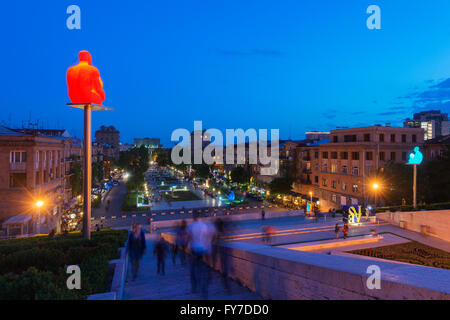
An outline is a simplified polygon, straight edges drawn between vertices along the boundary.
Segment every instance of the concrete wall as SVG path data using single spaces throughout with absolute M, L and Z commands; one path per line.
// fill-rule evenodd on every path
M 238 281 L 243 285 L 256 292 L 266 299 L 292 299 L 296 300 L 309 299 L 319 300 L 338 299 L 364 300 L 371 299 L 443 299 L 450 300 L 450 270 L 386 262 L 376 262 L 364 259 L 305 252 L 300 252 L 287 249 L 253 244 L 230 242 L 224 242 L 218 247 L 222 250 L 216 259 L 215 268 L 220 271 L 222 267 L 221 261 L 228 261 L 230 277 Z M 381 270 L 381 289 L 368 290 L 366 283 L 368 276 L 367 267 L 374 264 L 378 265 Z M 173 235 L 162 234 L 170 242 L 174 241 Z M 212 265 L 211 259 L 207 262 Z
M 377 213 L 377 217 L 402 228 L 436 237 L 446 241 L 450 241 L 450 210 L 437 210 L 435 211 L 425 211 L 403 212 L 393 212 Z
M 235 213 L 227 216 L 217 216 L 223 219 L 225 218 L 231 221 L 237 221 L 256 220 L 261 219 L 261 210 L 260 212 L 237 214 L 239 213 Z M 284 211 L 265 211 L 265 219 L 280 218 L 284 217 L 297 216 L 303 214 L 303 210 L 288 210 Z M 175 220 L 171 220 L 155 221 L 151 223 L 159 229 L 163 228 L 167 228 L 178 227 L 182 221 L 179 219 L 173 219 Z M 186 215 L 185 221 L 188 223 L 193 222 L 192 215 Z M 202 219 L 213 221 L 218 217 L 207 217 Z

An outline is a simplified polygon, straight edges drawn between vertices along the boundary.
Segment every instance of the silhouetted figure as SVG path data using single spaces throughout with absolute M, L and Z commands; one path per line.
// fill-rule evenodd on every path
M 187 225 L 185 220 L 183 220 L 178 230 L 177 230 L 174 249 L 173 256 L 173 263 L 175 264 L 176 257 L 177 253 L 180 257 L 180 261 L 183 265 L 185 262 L 185 253 L 187 241 L 187 230 L 186 232 Z
M 264 209 L 262 209 L 261 214 L 262 220 L 265 220 L 265 213 Z
M 153 251 L 153 255 L 156 255 L 157 259 L 157 273 L 160 274 L 165 275 L 165 259 L 167 248 L 167 246 L 165 240 L 160 235 L 159 239 L 156 244 Z
M 347 223 L 345 223 L 343 227 L 343 236 L 344 234 L 343 238 L 346 239 L 347 237 L 347 233 L 348 235 L 349 228 Z
M 339 238 L 339 234 L 340 228 L 338 224 L 339 223 L 336 223 L 335 228 L 335 235 L 337 240 Z
M 133 228 L 129 235 L 128 239 L 127 252 L 129 256 L 131 264 L 132 270 L 132 280 L 135 280 L 139 269 L 139 265 L 143 254 L 145 254 L 146 250 L 146 244 L 145 237 L 144 233 L 140 224 L 133 224 Z

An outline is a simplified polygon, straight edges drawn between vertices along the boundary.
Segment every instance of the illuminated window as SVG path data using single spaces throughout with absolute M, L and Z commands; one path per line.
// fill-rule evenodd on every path
M 353 184 L 352 189 L 353 192 L 356 193 L 358 192 L 358 184 Z
M 332 173 L 336 173 L 337 171 L 337 165 L 335 164 L 331 164 L 331 171 Z

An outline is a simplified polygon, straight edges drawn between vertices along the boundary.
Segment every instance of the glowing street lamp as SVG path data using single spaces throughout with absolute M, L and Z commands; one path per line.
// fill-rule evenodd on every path
M 40 234 L 41 216 L 40 218 L 40 209 L 44 204 L 44 202 L 42 200 L 38 200 L 35 205 L 36 205 L 37 211 L 37 216 L 38 218 L 36 232 L 38 234 Z
M 378 183 L 373 183 L 372 187 L 374 191 L 374 201 L 375 211 L 377 207 L 377 192 L 379 188 L 380 187 Z

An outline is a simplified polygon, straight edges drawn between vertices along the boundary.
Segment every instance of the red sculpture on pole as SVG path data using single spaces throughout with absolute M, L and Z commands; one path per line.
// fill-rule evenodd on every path
M 67 72 L 68 95 L 72 103 L 76 104 L 79 103 L 93 103 L 101 105 L 105 97 L 105 93 L 103 89 L 103 84 L 98 69 L 92 65 L 92 59 L 91 55 L 88 51 L 84 50 L 79 52 L 78 56 L 80 61 L 77 65 L 70 67 Z

